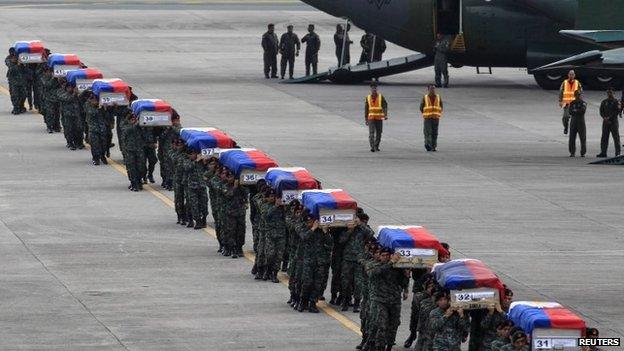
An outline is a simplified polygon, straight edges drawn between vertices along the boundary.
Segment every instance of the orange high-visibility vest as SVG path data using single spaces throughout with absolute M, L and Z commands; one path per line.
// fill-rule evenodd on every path
M 436 95 L 434 102 L 432 104 L 429 94 L 424 96 L 424 102 L 425 104 L 423 110 L 423 117 L 426 119 L 432 118 L 437 119 L 441 118 L 442 114 L 441 100 L 440 95 Z
M 382 102 L 383 98 L 381 94 L 378 93 L 376 99 L 373 100 L 372 95 L 368 95 L 367 99 L 368 109 L 368 113 L 367 120 L 384 120 L 386 116 L 382 106 Z
M 573 83 L 571 84 L 570 84 L 568 79 L 567 79 L 562 83 L 564 88 L 563 93 L 562 104 L 565 106 L 575 100 L 575 92 L 580 89 L 580 85 L 579 81 L 575 79 Z

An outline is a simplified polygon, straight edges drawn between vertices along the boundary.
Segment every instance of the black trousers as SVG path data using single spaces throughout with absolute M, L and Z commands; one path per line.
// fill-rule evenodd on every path
M 294 69 L 295 55 L 294 53 L 286 54 L 286 53 L 281 55 L 281 69 L 280 71 L 282 79 L 285 75 L 286 70 L 286 66 L 288 65 L 289 71 L 289 77 L 292 77 L 294 73 Z
M 369 142 L 371 149 L 378 149 L 380 144 L 382 132 L 383 132 L 383 120 L 368 120 L 369 134 Z
M 310 76 L 310 70 L 312 67 L 312 74 L 316 75 L 317 74 L 318 62 L 318 55 L 316 54 L 314 55 L 309 55 L 311 56 L 306 55 L 305 60 L 305 66 L 306 76 Z
M 569 151 L 571 155 L 575 154 L 576 148 L 576 140 L 577 134 L 579 138 L 581 146 L 581 156 L 584 156 L 586 153 L 586 127 L 584 118 L 572 117 L 570 121 L 569 134 Z
M 277 77 L 277 53 L 269 53 L 265 52 L 263 57 L 264 61 L 264 73 L 265 77 Z
M 603 120 L 602 128 L 601 145 L 601 153 L 606 155 L 608 147 L 609 141 L 609 137 L 612 136 L 614 141 L 615 153 L 616 156 L 620 155 L 621 147 L 619 131 L 619 123 L 617 117 L 607 120 L 608 121 Z

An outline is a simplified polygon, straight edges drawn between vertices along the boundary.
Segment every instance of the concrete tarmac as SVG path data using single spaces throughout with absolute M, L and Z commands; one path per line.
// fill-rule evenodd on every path
M 362 114 L 367 85 L 289 85 L 262 78 L 260 39 L 267 22 L 274 22 L 280 34 L 290 22 L 302 37 L 307 23 L 315 23 L 322 42 L 320 69 L 336 64 L 331 36 L 339 20 L 301 4 L 211 4 L 119 2 L 65 3 L 50 1 L 41 6 L 34 3 L 0 2 L 0 41 L 7 47 L 17 40 L 41 39 L 52 51 L 78 54 L 87 65 L 129 82 L 139 97 L 167 99 L 181 113 L 184 126 L 213 126 L 227 131 L 243 146 L 258 147 L 274 157 L 281 165 L 306 167 L 327 186 L 347 189 L 372 217 L 371 224 L 421 224 L 452 245 L 454 257 L 475 257 L 490 265 L 515 292 L 516 300 L 554 300 L 572 308 L 605 335 L 624 337 L 624 305 L 620 304 L 624 283 L 624 220 L 622 206 L 624 183 L 620 167 L 587 165 L 598 152 L 601 122 L 597 112 L 603 93 L 587 92 L 588 158 L 569 158 L 556 93 L 540 90 L 529 75 L 517 69 L 494 69 L 494 75 L 476 75 L 473 68 L 451 69 L 451 89 L 440 90 L 445 106 L 437 153 L 425 153 L 418 105 L 434 73 L 429 69 L 382 79 L 380 89 L 391 106 L 380 153 L 370 153 Z M 350 350 L 360 341 L 357 334 L 326 314 L 295 313 L 286 306 L 289 291 L 281 284 L 253 282 L 248 260 L 223 258 L 216 253 L 216 241 L 205 233 L 176 226 L 174 211 L 149 191 L 129 193 L 125 176 L 111 166 L 92 167 L 89 151 L 67 151 L 62 135 L 48 135 L 38 114 L 9 115 L 10 101 L 4 93 L 0 97 L 0 166 L 0 350 L 226 350 Z M 403 344 L 409 321 L 409 305 L 405 303 L 398 341 Z M 399 57 L 410 52 L 390 44 L 385 57 Z M 296 75 L 303 74 L 303 56 L 297 62 Z M 350 37 L 357 43 L 362 32 L 354 29 Z M 344 314 L 357 324 L 358 316 L 349 312 Z M 351 56 L 357 58 L 360 52 L 354 44 Z M 153 186 L 169 198 L 172 194 Z M 121 157 L 115 148 L 113 160 Z

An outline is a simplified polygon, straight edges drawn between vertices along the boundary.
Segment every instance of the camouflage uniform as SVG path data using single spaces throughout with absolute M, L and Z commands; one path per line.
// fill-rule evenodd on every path
M 40 112 L 43 107 L 42 98 L 43 100 L 43 88 L 41 79 L 44 75 L 45 63 L 36 64 L 34 71 L 33 90 L 33 104 Z
M 419 310 L 420 304 L 424 298 L 430 297 L 424 290 L 423 282 L 422 277 L 430 270 L 426 269 L 412 269 L 412 275 L 414 282 L 412 290 L 413 296 L 411 307 L 410 319 L 410 323 L 409 328 L 411 337 L 416 337 L 418 330 L 418 324 Z
M 122 137 L 125 144 L 124 159 L 129 178 L 131 182 L 136 188 L 141 189 L 142 187 L 141 182 L 141 178 L 145 171 L 144 147 L 145 143 L 143 139 L 143 134 L 141 128 L 138 124 L 127 123 L 122 131 Z
M 306 243 L 304 251 L 303 267 L 301 280 L 302 288 L 302 299 L 309 301 L 312 304 L 316 303 L 322 295 L 327 282 L 331 260 L 331 255 L 333 244 L 331 233 L 324 233 L 322 229 L 318 228 L 315 232 L 308 228 L 304 233 L 304 240 Z
M 218 242 L 219 242 L 220 248 L 223 248 L 224 242 L 222 231 L 223 231 L 221 221 L 221 209 L 223 201 L 222 200 L 222 188 L 224 185 L 219 176 L 214 170 L 208 170 L 205 174 L 208 180 L 207 183 L 210 205 L 214 222 L 214 226 Z M 174 163 L 175 165 L 175 159 L 173 159 Z
M 170 151 L 170 157 L 172 161 L 173 165 L 174 194 L 174 198 L 175 210 L 177 214 L 179 219 L 186 221 L 186 215 L 184 199 L 185 199 L 184 191 L 183 172 L 184 172 L 182 163 L 187 156 L 182 151 L 172 148 Z
M 81 109 L 79 97 L 61 88 L 62 89 L 57 89 L 57 99 L 60 103 L 61 121 L 65 138 L 69 147 L 83 147 L 83 126 L 81 118 Z
M 254 190 L 254 191 L 250 192 L 250 219 L 252 226 L 252 231 L 253 249 L 256 254 L 259 252 L 257 250 L 259 234 L 258 228 L 260 220 L 259 205 L 263 200 L 263 194 L 258 192 Z
M 24 109 L 24 104 L 26 100 L 27 91 L 27 87 L 26 78 L 27 74 L 25 66 L 21 64 L 13 64 L 11 63 L 8 67 L 7 76 L 8 80 L 11 99 L 13 106 L 13 111 L 18 112 L 22 112 Z
M 302 276 L 304 263 L 305 249 L 310 245 L 305 240 L 308 230 L 307 223 L 302 217 L 298 217 L 293 225 L 294 233 L 297 243 L 298 243 L 294 252 L 294 257 L 291 261 L 291 266 L 292 276 L 289 272 L 290 279 L 294 279 L 293 285 L 291 291 L 294 290 L 294 294 L 301 301 L 302 285 Z
M 331 228 L 330 232 L 332 235 L 333 243 L 331 259 L 331 272 L 332 274 L 330 290 L 332 299 L 330 300 L 338 302 L 336 299 L 339 295 L 341 291 L 342 276 L 341 273 L 342 267 L 344 246 L 344 242 L 341 243 L 341 239 L 340 238 L 344 236 L 347 228 Z M 340 299 L 344 300 L 346 297 L 340 295 Z
M 445 311 L 437 307 L 429 314 L 429 326 L 434 334 L 432 351 L 461 351 L 461 347 L 462 339 L 468 334 L 470 327 L 470 322 L 468 316 L 460 317 L 458 313 L 454 312 L 450 317 L 444 317 Z
M 196 161 L 192 161 L 192 167 L 188 175 L 188 180 L 189 202 L 193 220 L 199 221 L 201 227 L 202 226 L 208 214 L 208 199 L 205 179 L 204 178 L 204 172 L 203 165 Z
M 501 350 L 499 351 L 529 351 L 529 346 L 527 345 L 520 348 L 515 348 L 513 344 L 507 344 L 499 349 Z
M 273 276 L 279 271 L 281 265 L 281 261 L 283 257 L 286 244 L 286 228 L 284 207 L 273 204 L 268 204 L 266 213 L 267 235 L 265 245 L 265 250 L 267 262 L 266 267 Z
M 62 89 L 57 79 L 50 76 L 43 75 L 42 82 L 44 94 L 43 95 L 44 109 L 45 113 L 44 118 L 47 128 L 54 131 L 59 132 L 61 131 L 60 118 L 60 105 L 57 96 L 57 90 Z
M 157 138 L 155 135 L 152 127 L 145 127 L 147 128 L 142 128 L 143 132 L 143 136 L 145 141 L 144 151 L 146 163 L 146 172 L 142 177 L 145 183 L 148 177 L 153 177 L 153 173 L 155 169 L 156 164 L 158 160 L 156 153 L 157 142 Z
M 376 262 L 373 258 L 367 251 L 363 252 L 358 261 L 360 268 L 363 273 L 362 290 L 361 289 L 362 297 L 360 315 L 361 325 L 360 329 L 362 333 L 362 344 L 370 344 L 374 341 L 370 337 L 375 324 L 372 319 L 370 305 L 371 307 L 370 290 L 370 279 L 367 273 L 381 263 Z
M 358 261 L 364 250 L 364 244 L 366 240 L 374 237 L 372 231 L 365 224 L 359 224 L 351 231 L 346 231 L 339 237 L 339 241 L 344 247 L 343 252 L 341 274 L 341 294 L 343 297 L 343 307 L 353 296 L 355 306 L 359 306 L 361 299 L 362 278 L 360 270 L 361 267 Z
M 496 326 L 501 322 L 507 320 L 507 314 L 496 311 L 490 315 L 488 312 L 482 319 L 480 325 L 482 332 L 482 342 L 481 351 L 491 351 L 491 343 L 497 339 L 497 335 Z
M 429 327 L 429 318 L 431 311 L 437 307 L 432 297 L 428 295 L 421 301 L 419 308 L 418 327 L 417 326 L 418 333 L 418 337 L 417 342 L 415 347 L 415 351 L 431 351 L 432 347 L 433 337 L 434 335 L 432 331 Z
M 258 222 L 257 226 L 258 236 L 256 251 L 257 251 L 255 264 L 259 272 L 263 272 L 267 265 L 266 253 L 265 249 L 267 237 L 268 233 L 267 234 L 268 229 L 266 219 L 266 213 L 268 209 L 269 203 L 265 201 L 264 197 L 260 197 L 256 202 L 256 206 L 258 214 Z
M 504 338 L 497 336 L 498 337 L 494 340 L 492 342 L 490 345 L 490 350 L 493 351 L 501 351 L 501 350 L 505 345 L 509 344 L 509 340 L 510 341 L 508 337 Z
M 289 263 L 287 271 L 289 278 L 289 282 L 288 286 L 291 293 L 291 297 L 297 297 L 298 293 L 296 288 L 297 284 L 295 273 L 299 262 L 296 258 L 296 254 L 299 243 L 299 238 L 296 227 L 303 223 L 294 211 L 294 206 L 286 205 L 285 217 L 286 233 L 288 237 L 289 244 L 287 249 L 288 253 L 288 261 Z
M 240 185 L 236 186 L 232 184 L 224 184 L 222 190 L 223 212 L 224 217 L 223 226 L 223 235 L 224 245 L 232 254 L 243 255 L 242 248 L 245 242 L 246 220 L 246 210 L 248 195 L 247 190 Z
M 108 145 L 106 137 L 108 115 L 103 109 L 93 105 L 88 101 L 83 104 L 87 123 L 90 131 L 89 136 L 89 142 L 91 149 L 92 157 L 94 161 L 104 159 Z
M 375 322 L 375 327 L 370 336 L 372 349 L 383 351 L 388 347 L 394 345 L 398 328 L 400 324 L 400 319 L 402 292 L 409 286 L 409 278 L 404 274 L 403 270 L 394 268 L 391 263 L 385 263 L 374 266 L 368 273 L 370 277 L 370 284 L 371 314 L 372 318 Z
M 24 77 L 26 89 L 26 100 L 28 101 L 29 109 L 33 109 L 33 94 L 35 78 L 35 72 L 38 64 L 24 64 Z
M 170 127 L 167 127 L 160 131 L 158 138 L 158 152 L 157 150 L 158 159 L 160 162 L 160 173 L 162 180 L 162 186 L 169 190 L 171 190 L 173 186 L 173 167 L 172 160 L 170 157 L 170 151 L 172 148 L 172 143 L 176 136 L 176 133 L 174 129 Z

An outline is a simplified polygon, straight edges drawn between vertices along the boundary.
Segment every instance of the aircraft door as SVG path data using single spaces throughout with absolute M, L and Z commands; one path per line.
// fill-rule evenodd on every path
M 436 31 L 445 35 L 450 35 L 454 36 L 461 32 L 460 24 L 461 22 L 461 0 L 436 0 L 435 12 L 436 20 Z

